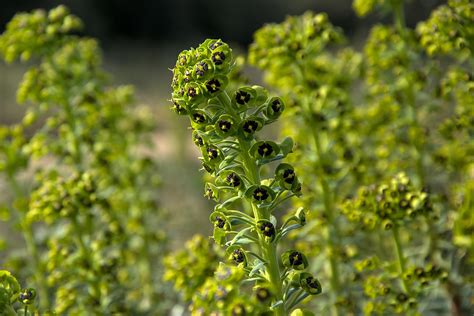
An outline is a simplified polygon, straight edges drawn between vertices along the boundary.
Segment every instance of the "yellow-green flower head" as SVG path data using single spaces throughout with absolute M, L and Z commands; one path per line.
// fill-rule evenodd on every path
M 174 104 L 178 104 L 182 107 L 189 109 L 197 107 L 207 99 L 215 96 L 227 86 L 228 80 L 228 76 L 232 68 L 233 62 L 232 51 L 228 45 L 220 40 L 212 39 L 208 39 L 196 48 L 182 51 L 179 55 L 175 66 L 173 70 L 173 78 L 171 86 L 173 88 L 172 97 Z
M 288 16 L 285 21 L 279 24 L 269 24 L 258 30 L 254 36 L 254 43 L 250 46 L 249 57 L 249 62 L 263 69 L 271 68 L 277 65 L 284 65 L 288 59 L 293 60 L 295 57 L 300 59 L 309 54 L 313 54 L 322 51 L 327 44 L 331 43 L 338 42 L 342 39 L 342 35 L 340 31 L 329 23 L 327 15 L 323 13 L 316 14 L 311 12 L 307 12 L 301 16 Z
M 471 0 L 450 0 L 447 5 L 441 6 L 433 12 L 428 20 L 417 25 L 417 32 L 420 36 L 420 42 L 429 55 L 436 55 L 440 54 L 449 55 L 462 59 L 466 59 L 473 55 L 474 49 L 474 2 Z
M 33 54 L 41 56 L 51 50 L 51 45 L 56 46 L 60 46 L 63 39 L 66 35 L 79 30 L 83 27 L 80 19 L 75 16 L 70 14 L 68 9 L 64 6 L 59 6 L 47 12 L 43 10 L 36 10 L 31 13 L 26 13 L 18 14 L 8 23 L 6 32 L 0 38 L 0 53 L 8 63 L 20 58 L 24 61 L 29 60 Z

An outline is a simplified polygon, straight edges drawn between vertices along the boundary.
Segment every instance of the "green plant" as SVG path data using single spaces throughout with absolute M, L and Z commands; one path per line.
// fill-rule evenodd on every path
M 0 172 L 5 176 L 14 200 L 6 203 L 7 219 L 12 226 L 18 227 L 25 240 L 26 249 L 19 261 L 9 257 L 4 264 L 22 279 L 28 279 L 38 292 L 37 301 L 42 312 L 53 311 L 60 314 L 145 313 L 162 312 L 165 306 L 157 303 L 164 295 L 164 289 L 155 282 L 160 274 L 159 258 L 165 243 L 163 232 L 157 228 L 160 220 L 154 192 L 158 183 L 155 161 L 145 152 L 144 147 L 151 146 L 150 134 L 154 126 L 147 108 L 132 107 L 133 91 L 130 86 L 110 87 L 107 75 L 101 68 L 101 55 L 96 40 L 73 35 L 82 28 L 82 22 L 62 5 L 48 12 L 41 10 L 15 15 L 0 38 L 0 53 L 8 63 L 20 59 L 29 64 L 17 93 L 18 102 L 28 104 L 23 121 L 17 125 L 0 127 Z
M 259 86 L 242 86 L 228 93 L 225 89 L 229 81 L 228 75 L 233 66 L 232 52 L 228 45 L 220 40 L 206 40 L 199 47 L 181 52 L 173 70 L 172 93 L 173 109 L 177 114 L 189 116 L 193 130 L 193 140 L 202 152 L 202 163 L 205 170 L 215 177 L 215 183 L 206 183 L 206 195 L 219 202 L 210 216 L 214 229 L 213 239 L 220 245 L 225 245 L 228 258 L 244 272 L 244 279 L 268 290 L 272 297 L 265 306 L 267 310 L 279 315 L 287 314 L 306 296 L 322 293 L 320 282 L 307 272 L 302 272 L 307 266 L 306 257 L 295 249 L 284 252 L 279 260 L 277 245 L 290 231 L 302 227 L 305 223 L 305 212 L 300 210 L 279 226 L 276 211 L 282 207 L 282 203 L 294 196 L 300 196 L 301 186 L 292 166 L 282 162 L 274 168 L 272 163 L 285 158 L 293 150 L 293 141 L 289 138 L 278 144 L 272 141 L 257 139 L 258 131 L 277 120 L 285 108 L 284 102 L 279 97 L 269 97 L 267 91 Z M 243 204 L 243 210 L 234 209 L 236 201 Z M 263 178 L 264 174 L 270 174 L 270 178 Z
M 340 46 L 346 43 L 340 31 L 331 25 L 324 14 L 307 13 L 300 17 L 289 17 L 280 24 L 270 24 L 257 31 L 249 53 L 249 62 L 262 69 L 266 80 L 286 101 L 288 115 L 283 116 L 285 135 L 291 134 L 299 145 L 295 151 L 293 164 L 303 182 L 313 184 L 295 205 L 317 210 L 309 214 L 322 214 L 295 237 L 303 247 L 310 241 L 317 243 L 316 252 L 309 252 L 309 262 L 327 264 L 327 273 L 320 278 L 329 285 L 330 300 L 323 295 L 314 309 L 325 310 L 326 301 L 334 314 L 359 313 L 365 308 L 366 313 L 411 313 L 415 310 L 429 310 L 443 314 L 449 310 L 458 315 L 467 311 L 472 291 L 472 270 L 468 266 L 472 238 L 465 235 L 472 212 L 467 210 L 472 203 L 472 123 L 472 60 L 471 47 L 473 6 L 467 1 L 452 1 L 434 11 L 431 18 L 413 30 L 405 26 L 403 14 L 403 1 L 355 1 L 354 6 L 363 16 L 380 4 L 394 16 L 394 25 L 377 25 L 371 31 L 363 52 Z M 369 211 L 370 204 L 360 208 L 365 227 L 358 227 L 339 216 L 347 198 L 353 197 L 358 187 L 372 185 L 379 186 L 382 178 L 388 181 L 401 171 L 406 171 L 417 189 L 430 193 L 430 203 L 422 207 L 425 213 L 416 224 L 401 225 L 401 233 L 386 239 L 384 231 L 368 229 L 377 223 L 392 226 L 390 221 L 379 220 Z M 405 273 L 394 269 L 394 262 L 401 258 L 407 266 L 445 271 L 440 283 L 433 277 L 434 285 L 410 297 L 412 312 L 399 307 L 392 309 L 389 296 L 381 303 L 375 300 L 372 284 L 388 280 L 404 282 Z M 361 262 L 373 262 L 374 255 L 378 263 L 370 269 L 371 278 L 363 282 L 367 275 L 361 272 Z M 444 304 L 433 304 L 440 296 L 444 297 Z M 397 239 L 398 247 L 392 247 L 392 239 Z M 436 129 L 432 122 L 444 122 Z M 307 141 L 309 137 L 314 138 L 314 145 Z M 438 286 L 445 293 L 439 295 Z M 456 218 L 454 227 L 451 218 Z

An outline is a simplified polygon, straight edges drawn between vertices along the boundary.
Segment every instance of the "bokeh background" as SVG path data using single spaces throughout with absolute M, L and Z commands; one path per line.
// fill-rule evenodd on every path
M 176 55 L 182 50 L 192 46 L 196 46 L 206 38 L 221 38 L 230 44 L 235 50 L 244 54 L 252 39 L 252 33 L 266 23 L 280 22 L 288 15 L 298 15 L 308 10 L 327 12 L 332 23 L 343 28 L 352 43 L 357 47 L 361 46 L 371 24 L 386 21 L 384 15 L 374 15 L 359 20 L 352 11 L 351 0 L 243 0 L 235 1 L 213 0 L 137 0 L 133 1 L 115 0 L 71 0 L 67 1 L 39 0 L 0 0 L 0 33 L 4 30 L 7 22 L 19 11 L 28 11 L 38 8 L 49 9 L 63 3 L 85 22 L 84 35 L 98 38 L 104 53 L 104 66 L 113 77 L 113 84 L 131 84 L 135 86 L 138 104 L 145 104 L 153 110 L 158 127 L 155 133 L 157 159 L 160 163 L 163 182 L 159 196 L 169 215 L 166 226 L 173 246 L 181 248 L 183 242 L 196 233 L 210 234 L 211 226 L 208 222 L 208 215 L 212 205 L 202 195 L 202 185 L 200 167 L 194 147 L 191 143 L 186 121 L 169 111 L 169 102 L 171 73 L 168 69 L 174 66 Z M 15 103 L 15 91 L 25 69 L 19 65 L 6 65 L 0 61 L 0 124 L 10 124 L 20 120 L 23 108 Z M 413 0 L 406 7 L 407 24 L 414 27 L 418 21 L 426 18 L 432 9 L 445 1 L 433 0 Z M 253 69 L 246 69 L 247 75 L 255 82 L 260 82 L 259 73 Z M 12 235 L 0 226 L 0 234 Z

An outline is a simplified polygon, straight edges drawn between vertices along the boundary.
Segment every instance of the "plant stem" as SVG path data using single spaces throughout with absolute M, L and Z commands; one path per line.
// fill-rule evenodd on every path
M 400 277 L 402 284 L 403 289 L 406 293 L 410 294 L 410 290 L 409 286 L 406 281 L 405 282 L 404 276 L 406 269 L 406 265 L 405 258 L 403 252 L 403 248 L 399 235 L 398 225 L 395 224 L 392 229 L 392 234 L 396 250 L 398 265 Z
M 327 220 L 327 236 L 330 271 L 330 278 L 332 302 L 331 307 L 331 313 L 333 316 L 337 316 L 339 313 L 336 303 L 337 297 L 340 292 L 341 287 L 340 283 L 339 268 L 335 254 L 338 248 L 339 228 L 333 214 L 334 210 L 332 200 L 332 193 L 321 166 L 321 162 L 323 159 L 323 150 L 322 150 L 318 131 L 316 126 L 312 119 L 312 111 L 310 108 L 306 99 L 305 98 L 302 102 L 303 117 L 306 128 L 311 130 L 318 162 L 315 163 L 315 167 L 320 185 L 323 193 L 324 213 Z M 303 69 L 303 67 L 298 61 L 294 68 L 296 77 L 300 84 L 306 87 L 307 83 Z
M 265 236 L 258 230 L 259 241 L 258 245 L 260 249 L 260 255 L 266 262 L 266 275 L 269 282 L 273 288 L 272 289 L 276 302 L 281 300 L 283 304 L 278 305 L 273 311 L 275 316 L 285 316 L 287 313 L 283 300 L 282 281 L 280 277 L 281 273 L 277 254 L 276 243 L 266 241 Z M 250 142 L 248 141 L 244 141 L 239 139 L 240 153 L 244 170 L 248 179 L 254 184 L 260 185 L 260 174 L 259 169 L 255 161 L 249 156 Z M 266 220 L 270 220 L 270 210 L 258 208 L 256 204 L 250 201 L 249 201 L 252 207 L 255 223 L 262 219 Z M 218 98 L 224 106 L 228 112 L 237 118 L 238 115 L 231 106 L 230 99 L 225 91 L 220 93 Z
M 323 192 L 324 209 L 324 213 L 327 220 L 327 236 L 329 255 L 330 270 L 331 270 L 330 282 L 332 291 L 331 292 L 333 304 L 331 306 L 331 311 L 332 315 L 338 315 L 338 310 L 335 304 L 336 302 L 337 296 L 340 292 L 339 267 L 335 256 L 338 246 L 339 229 L 334 217 L 334 209 L 332 203 L 331 190 L 322 170 L 320 163 L 322 161 L 323 155 L 318 132 L 316 129 L 315 125 L 308 122 L 306 126 L 311 126 L 312 134 L 314 141 L 318 162 L 316 167 L 319 181 Z
M 393 0 L 392 3 L 393 8 L 394 12 L 394 23 L 401 35 L 405 32 L 405 18 L 404 11 L 403 0 Z

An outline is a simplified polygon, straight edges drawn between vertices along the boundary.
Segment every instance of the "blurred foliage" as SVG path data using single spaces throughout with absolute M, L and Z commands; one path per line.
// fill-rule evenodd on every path
M 193 237 L 184 247 L 165 256 L 168 238 L 164 231 L 172 222 L 158 205 L 157 186 L 164 185 L 179 193 L 170 195 L 172 214 L 178 214 L 180 203 L 191 194 L 180 178 L 160 184 L 151 137 L 157 123 L 148 108 L 134 107 L 134 92 L 130 86 L 113 87 L 102 67 L 101 54 L 96 40 L 79 36 L 84 25 L 64 7 L 16 15 L 0 37 L 0 55 L 9 63 L 19 60 L 28 67 L 17 92 L 17 102 L 27 104 L 22 122 L 0 126 L 0 179 L 4 182 L 0 220 L 20 232 L 26 244 L 19 248 L 0 240 L 1 263 L 23 283 L 33 287 L 23 289 L 9 271 L 0 271 L 0 315 L 47 313 L 160 315 L 168 313 L 176 300 L 164 280 L 171 282 L 192 315 L 250 315 L 280 312 L 293 315 L 426 315 L 466 315 L 474 313 L 474 163 L 474 4 L 468 0 L 448 0 L 412 29 L 414 17 L 424 15 L 418 1 L 386 0 L 352 1 L 356 14 L 369 20 L 391 15 L 393 23 L 373 25 L 361 50 L 346 38 L 342 28 L 332 25 L 327 14 L 307 12 L 257 29 L 246 61 L 260 69 L 271 90 L 249 85 L 244 75 L 245 57 L 234 57 L 229 47 L 221 40 L 210 40 L 180 55 L 173 71 L 173 111 L 191 117 L 192 139 L 202 156 L 206 197 L 218 203 L 207 215 L 212 225 L 214 243 L 202 236 Z M 191 8 L 205 28 L 188 27 L 196 23 L 187 10 L 180 10 L 163 19 L 154 19 L 160 26 L 151 28 L 176 39 L 176 34 L 161 31 L 173 22 L 183 21 L 176 31 L 188 40 L 201 30 L 219 37 L 230 37 L 236 20 L 246 26 L 236 37 L 245 43 L 255 21 L 270 17 L 271 10 L 257 14 L 244 5 L 229 8 L 229 15 L 211 13 L 222 8 L 222 3 L 197 1 Z M 194 204 L 193 213 L 172 215 L 195 229 L 201 222 L 190 214 L 202 214 Z M 183 133 L 167 140 L 181 152 L 188 150 Z M 282 142 L 266 140 L 272 126 L 281 127 Z M 118 10 L 110 1 L 96 3 L 103 10 Z M 166 118 L 166 127 L 178 131 L 179 122 Z M 148 22 L 144 16 L 128 34 L 132 34 Z M 185 233 L 169 228 L 170 239 Z M 277 12 L 288 10 L 278 2 L 272 4 Z M 138 4 L 130 14 L 144 14 Z M 346 18 L 342 27 L 359 23 Z M 168 3 L 152 4 L 166 11 Z M 309 294 L 319 294 L 314 300 L 305 299 Z
M 20 257 L 5 258 L 5 265 L 22 279 L 26 279 L 37 289 L 39 305 L 42 311 L 54 310 L 57 314 L 84 313 L 92 314 L 111 313 L 154 314 L 163 312 L 167 305 L 156 303 L 163 300 L 166 289 L 156 282 L 161 273 L 160 257 L 165 249 L 166 239 L 160 226 L 164 218 L 157 205 L 155 194 L 159 180 L 155 162 L 147 152 L 147 148 L 152 148 L 150 135 L 155 125 L 146 108 L 132 107 L 133 91 L 131 87 L 109 87 L 106 73 L 101 68 L 101 56 L 96 40 L 72 35 L 82 27 L 82 22 L 64 7 L 60 6 L 47 12 L 40 10 L 16 15 L 0 38 L 0 52 L 8 63 L 20 59 L 30 63 L 17 92 L 17 102 L 29 104 L 21 123 L 0 127 L 0 170 L 4 175 L 13 196 L 12 202 L 5 204 L 4 209 L 8 210 L 3 219 L 21 231 L 27 245 Z
M 473 297 L 471 260 L 473 237 L 465 235 L 472 225 L 472 186 L 473 177 L 472 90 L 473 58 L 468 45 L 456 44 L 470 36 L 474 14 L 471 4 L 465 1 L 452 1 L 436 10 L 430 18 L 413 30 L 405 27 L 403 1 L 355 2 L 354 7 L 361 16 L 378 9 L 394 15 L 394 25 L 377 25 L 372 28 L 363 51 L 359 53 L 346 46 L 341 31 L 330 24 L 324 14 L 307 13 L 299 17 L 289 17 L 281 24 L 270 24 L 257 31 L 249 53 L 249 62 L 263 70 L 265 79 L 285 99 L 288 109 L 283 117 L 285 128 L 282 133 L 294 137 L 296 145 L 293 164 L 303 183 L 311 184 L 295 204 L 309 209 L 308 218 L 316 217 L 301 233 L 294 236 L 300 246 L 312 251 L 308 259 L 316 267 L 325 269 L 321 282 L 331 287 L 312 308 L 324 313 L 339 314 L 407 314 L 428 313 L 461 315 L 470 311 Z M 448 60 L 434 57 L 435 53 L 452 56 Z M 360 196 L 355 200 L 351 199 L 358 190 Z M 419 273 L 416 278 L 411 277 L 416 269 Z M 361 227 L 347 220 L 359 222 Z

